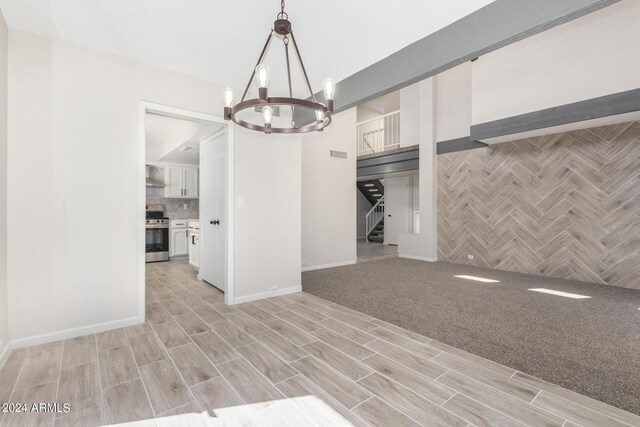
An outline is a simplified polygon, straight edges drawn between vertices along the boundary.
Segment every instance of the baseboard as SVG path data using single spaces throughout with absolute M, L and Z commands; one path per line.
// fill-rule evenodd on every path
M 356 260 L 351 261 L 327 264 L 314 266 L 304 267 L 302 268 L 302 272 L 310 271 L 329 268 L 337 267 L 356 264 Z
M 408 255 L 399 254 L 398 257 L 401 258 L 416 260 L 418 260 L 430 262 L 435 262 L 439 260 L 436 258 L 431 258 L 423 257 Z
M 302 291 L 302 286 L 294 286 L 286 288 L 279 289 L 273 293 L 268 291 L 234 298 L 232 305 L 255 301 L 263 299 L 272 297 L 281 296 Z
M 57 341 L 106 331 L 134 325 L 141 323 L 140 318 L 137 316 L 119 320 L 90 325 L 81 327 L 68 329 L 19 339 L 11 340 L 9 344 L 9 348 L 13 349 L 48 343 Z
M 8 341 L 0 341 L 0 367 L 1 369 L 5 362 L 8 357 L 10 350 L 11 349 Z

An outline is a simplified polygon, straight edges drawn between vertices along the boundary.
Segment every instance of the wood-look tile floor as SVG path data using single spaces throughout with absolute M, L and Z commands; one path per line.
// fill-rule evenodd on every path
M 542 381 L 506 367 L 328 301 L 302 293 L 229 307 L 224 305 L 222 293 L 195 279 L 195 274 L 185 261 L 147 265 L 147 324 L 12 351 L 0 372 L 0 402 L 47 402 L 70 403 L 71 413 L 2 414 L 1 426 L 60 425 L 88 426 L 127 423 L 158 426 L 252 425 L 302 426 L 325 425 L 385 426 L 446 425 L 618 426 L 640 425 L 640 417 Z

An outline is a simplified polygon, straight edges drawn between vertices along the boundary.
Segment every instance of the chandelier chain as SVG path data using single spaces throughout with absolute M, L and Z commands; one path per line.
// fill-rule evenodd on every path
M 285 11 L 284 13 L 285 5 L 285 1 L 283 0 L 281 0 L 281 11 L 277 16 L 278 19 L 288 19 L 288 15 Z

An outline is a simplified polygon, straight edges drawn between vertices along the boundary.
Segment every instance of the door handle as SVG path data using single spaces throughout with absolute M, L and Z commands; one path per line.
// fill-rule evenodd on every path
M 192 235 L 192 240 L 191 238 L 192 242 L 192 245 L 195 245 L 195 237 L 196 236 Z
M 391 217 L 393 215 L 389 214 L 388 213 L 388 217 Z

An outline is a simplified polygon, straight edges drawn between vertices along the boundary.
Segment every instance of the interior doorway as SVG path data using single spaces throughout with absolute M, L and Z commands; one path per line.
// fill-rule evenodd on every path
M 387 244 L 386 239 L 386 220 L 385 216 L 386 192 L 386 180 L 384 176 L 372 176 L 367 178 L 358 179 L 357 184 L 356 206 L 357 240 L 356 244 L 357 258 L 357 262 L 364 262 L 388 258 L 397 256 L 397 246 Z
M 357 201 L 356 205 L 357 225 L 357 261 L 362 262 L 389 258 L 398 256 L 398 245 L 403 235 L 419 233 L 419 171 L 407 171 L 380 175 L 359 177 L 357 181 Z
M 138 310 L 140 321 L 145 321 L 145 287 L 147 251 L 146 232 L 148 204 L 147 193 L 149 181 L 166 204 L 182 206 L 198 213 L 199 247 L 198 252 L 190 253 L 181 262 L 198 266 L 198 278 L 224 291 L 224 300 L 227 305 L 232 304 L 234 292 L 233 269 L 233 177 L 234 129 L 222 117 L 204 113 L 143 101 L 139 101 L 139 151 L 140 165 L 139 184 L 140 216 L 139 251 Z M 210 137 L 198 140 L 198 149 L 194 157 L 193 144 L 188 141 L 171 151 L 167 165 L 160 162 L 163 171 L 153 176 L 149 175 L 147 141 L 150 129 L 146 119 L 150 116 L 175 119 L 181 121 L 201 124 L 201 128 L 209 131 Z M 188 246 L 195 240 L 190 223 L 185 230 L 185 235 L 189 237 Z M 187 158 L 196 158 L 195 165 L 179 163 Z M 179 251 L 184 247 L 176 242 L 174 251 Z M 155 204 L 152 209 L 157 210 L 164 205 Z M 167 186 L 164 181 L 168 175 L 171 182 Z M 176 231 L 175 236 L 184 236 Z

